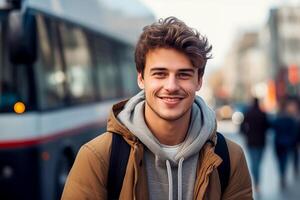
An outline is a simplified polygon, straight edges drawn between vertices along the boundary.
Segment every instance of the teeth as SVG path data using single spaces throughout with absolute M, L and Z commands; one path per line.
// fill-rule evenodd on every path
M 180 98 L 162 98 L 168 101 L 176 101 L 180 100 Z

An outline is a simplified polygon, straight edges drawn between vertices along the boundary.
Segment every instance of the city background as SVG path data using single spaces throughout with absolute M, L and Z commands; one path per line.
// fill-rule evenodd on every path
M 239 129 L 244 116 L 254 96 L 260 100 L 260 106 L 270 118 L 275 117 L 282 102 L 289 98 L 300 99 L 300 0 L 264 0 L 260 1 L 240 0 L 227 0 L 217 1 L 191 0 L 187 1 L 175 0 L 89 0 L 85 1 L 73 0 L 0 0 L 0 199 L 32 199 L 52 200 L 59 199 L 67 174 L 81 145 L 105 130 L 107 115 L 113 103 L 131 96 L 138 91 L 133 56 L 134 45 L 143 26 L 151 23 L 160 18 L 171 16 L 177 17 L 206 36 L 213 47 L 212 58 L 207 64 L 202 87 L 198 94 L 203 97 L 216 112 L 218 123 L 218 131 L 242 146 L 246 154 L 247 161 L 251 165 L 246 139 Z M 300 198 L 300 178 L 294 170 L 291 156 L 288 160 L 286 189 L 281 188 L 274 143 L 274 132 L 268 129 L 266 146 L 262 157 L 260 190 L 254 192 L 254 199 L 269 200 L 277 200 L 286 199 L 295 200 Z

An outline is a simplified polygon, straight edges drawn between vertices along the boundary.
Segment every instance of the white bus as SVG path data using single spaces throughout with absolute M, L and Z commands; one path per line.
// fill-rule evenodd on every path
M 143 26 L 154 21 L 152 13 L 141 3 L 137 0 L 0 0 L 0 200 L 6 200 L 54 200 L 59 199 L 66 177 L 78 150 L 81 145 L 105 130 L 106 118 L 112 104 L 118 100 L 124 99 L 137 92 L 135 66 L 133 61 L 134 45 Z

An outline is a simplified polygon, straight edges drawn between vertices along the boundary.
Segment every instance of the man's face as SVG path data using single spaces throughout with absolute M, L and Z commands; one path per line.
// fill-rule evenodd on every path
M 188 57 L 184 54 L 174 49 L 160 48 L 147 52 L 144 73 L 144 77 L 140 72 L 138 75 L 138 84 L 141 89 L 144 89 L 146 101 L 145 108 L 145 114 L 146 118 L 152 117 L 155 119 L 159 118 L 168 121 L 174 121 L 184 117 L 189 117 L 190 112 L 195 96 L 195 92 L 201 88 L 202 80 L 198 75 L 198 71 L 192 64 Z

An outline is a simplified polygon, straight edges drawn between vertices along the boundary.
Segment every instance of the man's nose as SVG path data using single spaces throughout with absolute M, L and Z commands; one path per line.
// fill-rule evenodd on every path
M 169 92 L 173 92 L 178 90 L 179 88 L 178 80 L 177 80 L 175 76 L 169 76 L 168 79 L 167 78 L 165 84 L 164 88 Z

